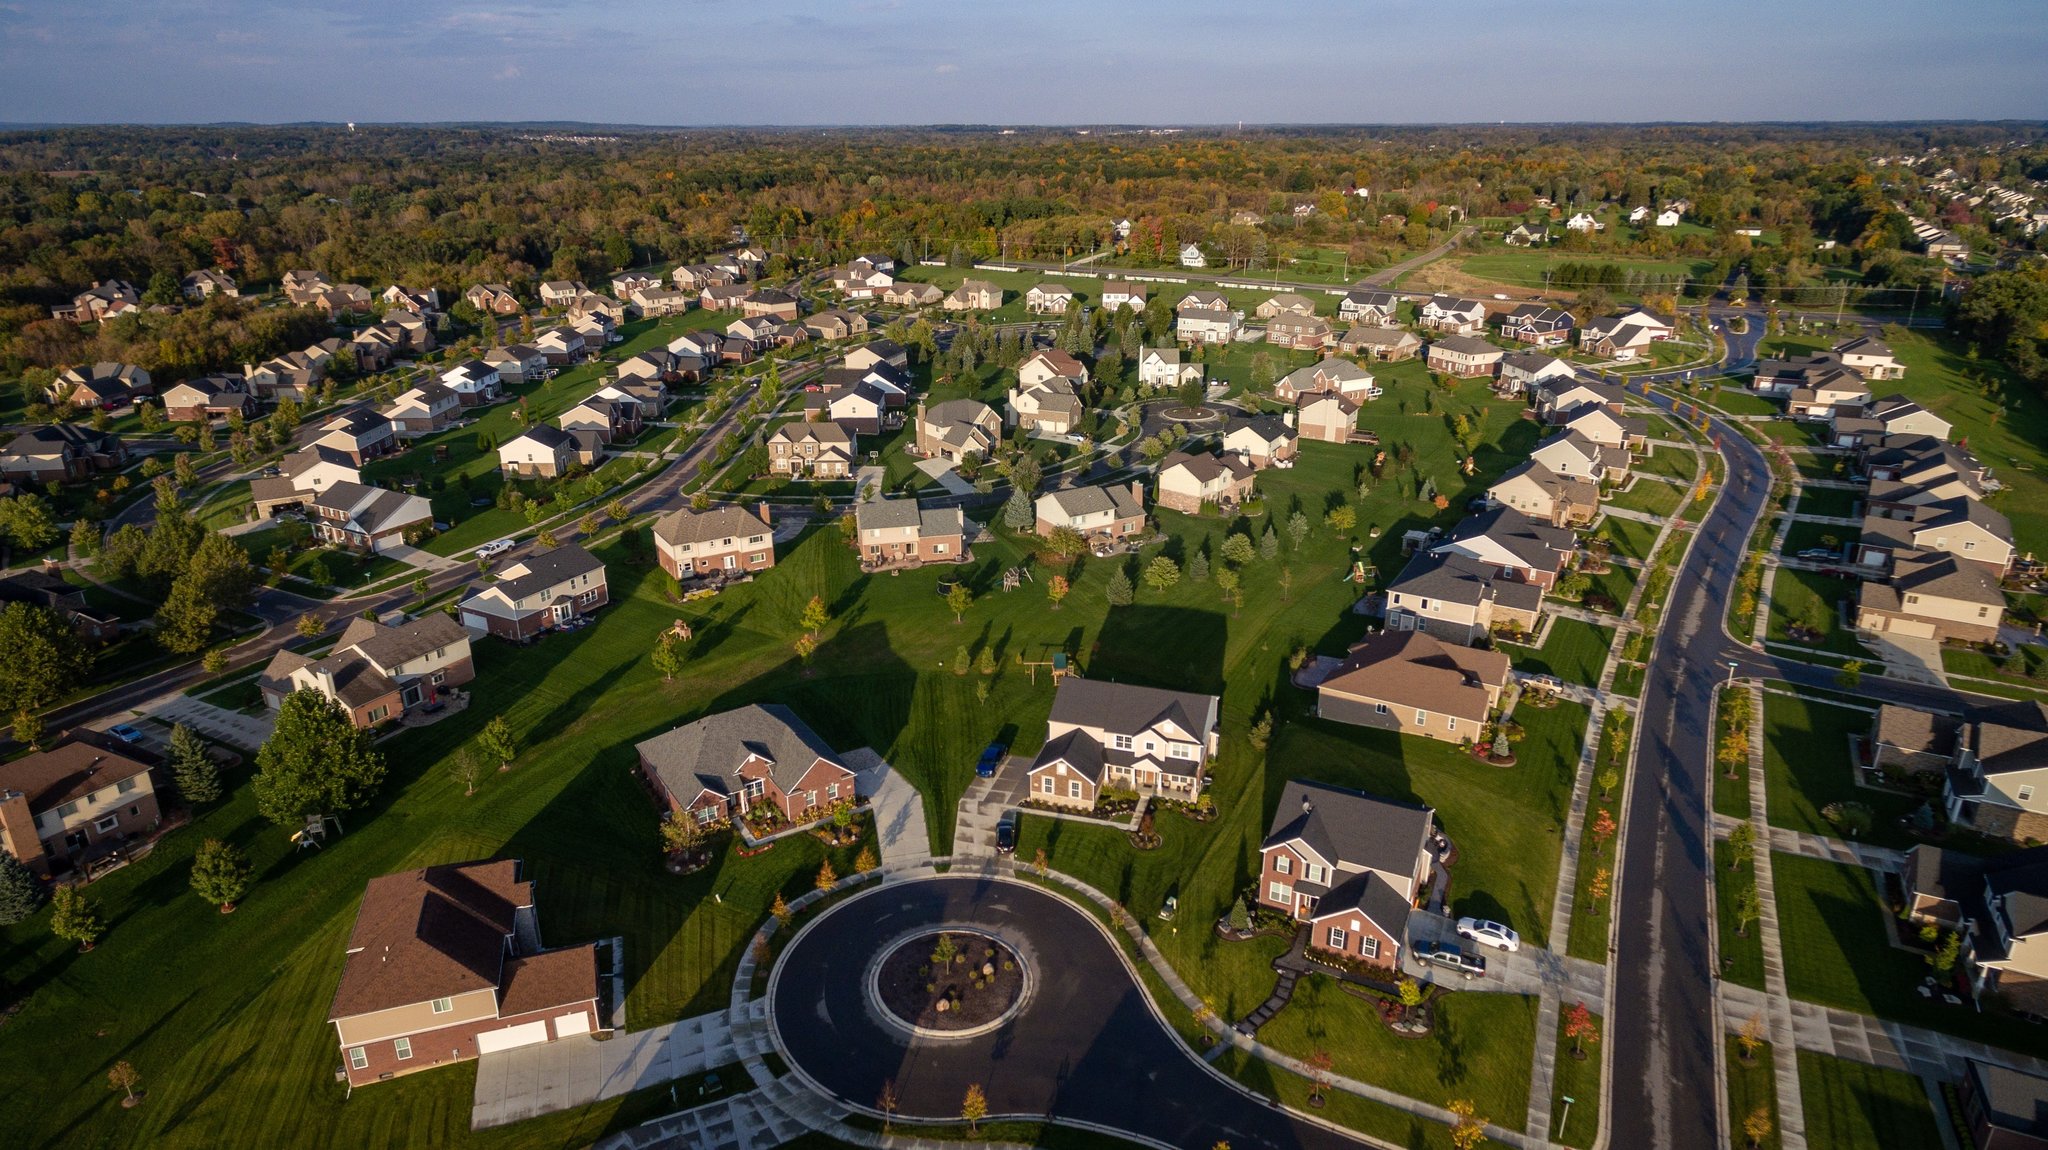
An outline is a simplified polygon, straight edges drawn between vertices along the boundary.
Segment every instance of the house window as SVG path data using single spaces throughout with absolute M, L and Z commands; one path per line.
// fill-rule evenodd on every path
M 368 1060 L 365 1048 L 361 1047 L 349 1048 L 348 1055 L 349 1063 L 352 1069 L 361 1070 L 367 1067 Z
M 69 802 L 59 806 L 56 811 L 57 815 L 62 819 L 68 819 L 76 814 L 79 809 L 79 804 L 75 802 Z
M 1376 958 L 1379 950 L 1379 939 L 1370 935 L 1362 935 L 1361 940 L 1361 952 L 1365 958 Z
M 736 557 L 732 555 L 727 555 L 723 557 L 723 566 L 727 569 L 733 569 L 736 565 Z
M 1132 737 L 1128 735 L 1119 734 L 1113 736 L 1113 745 L 1116 749 L 1129 751 L 1133 748 L 1133 741 Z
M 1157 749 L 1157 743 L 1153 740 L 1147 739 L 1144 744 L 1143 748 L 1146 754 L 1150 754 L 1155 753 Z
M 2023 785 L 2017 789 L 2016 797 L 2021 801 L 2027 801 L 2032 798 L 2034 789 L 2032 785 Z
M 1457 729 L 1457 721 L 1456 717 L 1449 717 L 1447 720 L 1447 730 L 1454 731 Z
M 1069 781 L 1069 797 L 1077 799 L 1083 797 L 1083 785 L 1081 781 L 1077 779 Z
M 1048 795 L 1054 794 L 1055 789 L 1055 783 L 1053 778 L 1049 775 L 1041 778 L 1041 792 Z
M 409 1060 L 413 1054 L 411 1043 L 409 1037 L 400 1037 L 394 1041 L 394 1050 L 398 1060 Z
M 446 997 L 432 999 L 431 1010 L 433 1014 L 444 1014 L 452 1011 L 452 998 Z
M 126 794 L 131 792 L 136 789 L 136 784 L 133 778 L 121 780 L 116 787 L 117 794 Z
M 932 547 L 933 554 L 944 554 L 947 550 L 947 545 L 943 543 L 935 543 Z
M 98 833 L 109 833 L 117 829 L 119 824 L 118 816 L 111 815 L 95 821 L 94 830 Z
M 367 718 L 371 724 L 383 721 L 389 715 L 389 708 L 385 706 L 379 706 L 368 712 Z
M 1415 721 L 1417 725 L 1426 725 L 1427 717 L 1427 711 L 1418 707 L 1415 714 Z
M 1381 715 L 1386 715 L 1390 712 L 1388 705 L 1384 703 L 1377 703 L 1375 706 L 1375 713 Z
M 1268 901 L 1283 904 L 1289 903 L 1291 893 L 1287 885 L 1277 882 L 1269 884 Z
M 1276 856 L 1274 860 L 1274 872 L 1283 875 L 1292 873 L 1292 858 L 1284 854 Z
M 1345 950 L 1347 941 L 1347 932 L 1341 928 L 1333 926 L 1328 929 L 1327 941 L 1330 949 L 1340 951 Z
M 1328 877 L 1328 872 L 1326 868 L 1318 864 L 1310 863 L 1305 863 L 1304 871 L 1304 877 L 1306 881 L 1319 884 L 1326 882 Z
M 1965 541 L 1963 545 L 1963 550 L 1967 552 L 1975 549 L 1975 541 Z

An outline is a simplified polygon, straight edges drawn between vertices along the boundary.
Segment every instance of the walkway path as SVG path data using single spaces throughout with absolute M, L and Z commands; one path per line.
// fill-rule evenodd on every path
M 1764 1013 L 1771 1042 L 1776 1050 L 1795 1050 L 1792 1004 L 1787 989 L 1770 850 L 1754 850 L 1752 872 L 1757 894 L 1766 996 Z M 1762 691 L 1752 682 L 1732 689 L 1749 691 L 1751 703 L 1748 774 L 1751 825 L 1759 843 L 1771 841 L 1766 809 L 1766 775 L 1763 756 L 1764 731 Z M 1805 1150 L 1806 1145 L 1802 1098 L 1796 1057 L 1777 1057 L 1773 1061 L 1781 1150 Z
M 750 1092 L 720 1100 L 621 1131 L 596 1142 L 593 1150 L 771 1150 L 808 1133 L 808 1129 L 766 1099 L 760 1092 Z
M 860 748 L 841 757 L 844 765 L 856 772 L 856 792 L 869 798 L 878 834 L 880 862 L 890 865 L 914 865 L 929 862 L 932 854 L 921 793 L 871 748 Z
M 397 545 L 386 549 L 380 554 L 420 570 L 435 573 L 451 570 L 469 565 L 459 560 L 431 553 L 411 546 Z
M 1965 1058 L 2010 1067 L 2038 1076 L 2048 1076 L 2048 1061 L 1940 1032 L 1793 999 L 1789 1004 L 1790 1031 L 1797 1048 L 1946 1080 L 1960 1079 Z M 1765 993 L 1725 981 L 1720 988 L 1724 1016 L 1732 1034 L 1747 1018 L 1773 1009 Z
M 568 1038 L 484 1055 L 479 1059 L 471 1128 L 482 1129 L 588 1104 L 699 1073 L 738 1060 L 724 1013 L 712 1013 L 641 1031 L 619 1032 L 606 1042 L 589 1037 Z
M 1903 865 L 1904 853 L 1895 849 L 1880 847 L 1773 826 L 1769 828 L 1770 849 L 1774 852 L 1824 860 L 1845 865 L 1853 865 L 1894 874 Z M 1716 838 L 1726 838 L 1739 821 L 1724 814 L 1714 815 L 1714 831 Z

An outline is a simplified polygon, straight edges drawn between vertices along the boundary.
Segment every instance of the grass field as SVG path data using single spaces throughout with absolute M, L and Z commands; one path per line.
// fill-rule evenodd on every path
M 1862 499 L 1859 492 L 1841 488 L 1807 487 L 1800 490 L 1796 513 L 1804 515 L 1845 518 L 1855 516 Z M 1850 531 L 1855 529 L 1845 527 L 1837 530 Z
M 1795 643 L 1788 630 L 1794 624 L 1818 629 L 1823 636 L 1818 644 L 1801 642 L 1796 645 L 1856 658 L 1866 658 L 1867 652 L 1850 629 L 1842 625 L 1840 604 L 1854 600 L 1858 581 L 1788 568 L 1780 568 L 1773 578 L 1768 616 L 1767 637 L 1774 642 Z
M 1784 542 L 1779 549 L 1780 556 L 1795 557 L 1810 549 L 1826 549 L 1840 557 L 1843 547 L 1857 539 L 1859 531 L 1854 527 L 1809 522 L 1795 519 L 1786 530 Z
M 1575 889 L 1567 951 L 1573 957 L 1604 964 L 1607 960 L 1613 895 L 1613 877 L 1616 867 L 1616 839 L 1600 847 L 1588 833 L 1581 842 L 1581 852 L 1575 874 Z M 1621 802 L 1630 772 L 1629 756 L 1625 752 L 1619 756 L 1611 754 L 1604 728 L 1600 736 L 1594 786 L 1589 802 L 1590 810 L 1608 810 L 1619 820 L 1626 813 Z M 1602 791 L 1601 776 L 1611 769 L 1617 777 L 1613 790 Z M 1605 871 L 1606 896 L 1596 898 L 1593 890 Z M 1627 711 L 1616 710 L 1624 719 L 1623 732 L 1628 731 Z
M 1741 891 L 1754 886 L 1753 868 L 1747 866 L 1735 868 L 1732 848 L 1724 841 L 1714 843 L 1716 912 L 1721 978 L 1732 983 L 1761 990 L 1764 985 L 1763 957 L 1759 924 L 1749 923 L 1745 934 L 1738 934 L 1738 921 L 1735 911 Z
M 1942 1144 L 1932 1106 L 1919 1078 L 1909 1073 L 1803 1050 L 1797 1052 L 1801 1101 L 1807 1144 L 1812 1150 L 1866 1150 L 1883 1147 L 1932 1147 Z
M 1549 1132 L 1555 1141 L 1584 1150 L 1590 1150 L 1598 1136 L 1600 1125 L 1600 1098 L 1602 1061 L 1596 1041 L 1590 1039 L 1578 1045 L 1564 1033 L 1567 1023 L 1564 1013 L 1574 1005 L 1566 1002 L 1561 1010 L 1555 1039 L 1556 1050 L 1551 1109 L 1553 1124 Z M 1604 1037 L 1603 1020 L 1594 1012 L 1595 1036 Z M 1568 1112 L 1564 1099 L 1568 1097 L 1575 1099 Z M 1583 1059 L 1573 1056 L 1575 1047 L 1584 1053 Z M 1559 1118 L 1565 1123 L 1561 1129 L 1556 1123 Z
M 1541 289 L 1546 287 L 1545 271 L 1564 263 L 1594 264 L 1613 263 L 1624 270 L 1663 276 L 1685 276 L 1697 280 L 1711 272 L 1714 263 L 1709 260 L 1672 259 L 1668 260 L 1648 259 L 1594 252 L 1513 249 L 1502 246 L 1464 257 L 1459 263 L 1460 269 L 1470 276 L 1516 287 Z M 1617 286 L 1615 298 L 1623 298 Z
M 1535 673 L 1552 675 L 1568 683 L 1596 686 L 1613 638 L 1613 631 L 1578 619 L 1558 618 L 1552 623 L 1550 633 L 1543 647 L 1538 649 L 1508 645 L 1502 645 L 1513 657 L 1517 669 Z
M 1696 453 L 1688 449 L 1660 446 L 1648 454 L 1637 454 L 1631 466 L 1632 471 L 1674 478 L 1688 485 L 1692 483 L 1697 467 Z
M 1822 809 L 1834 802 L 1860 802 L 1872 808 L 1874 826 L 1862 840 L 1878 845 L 1907 847 L 1917 840 L 1898 825 L 1900 820 L 1922 804 L 1922 799 L 1856 785 L 1849 740 L 1852 735 L 1868 735 L 1874 718 L 1869 712 L 1769 691 L 1764 703 L 1764 752 L 1768 818 L 1771 825 L 1828 837 L 1846 837 L 1822 816 Z
M 1768 1135 L 1757 1142 L 1756 1150 L 1779 1150 L 1781 1143 L 1777 1130 L 1778 1116 L 1772 1046 L 1762 1042 L 1754 1054 L 1753 1064 L 1745 1065 L 1742 1060 L 1740 1042 L 1732 1036 L 1725 1040 L 1728 1116 L 1731 1131 L 1741 1132 L 1745 1118 L 1760 1106 L 1766 1110 L 1772 1129 Z M 1747 1139 L 1742 1139 L 1732 1144 L 1748 1146 Z
M 1607 515 L 1593 533 L 1593 538 L 1608 542 L 1614 555 L 1635 560 L 1647 560 L 1656 543 L 1660 528 L 1655 524 Z
M 1679 487 L 1650 478 L 1634 478 L 1629 487 L 1608 497 L 1606 502 L 1614 506 L 1660 516 L 1668 516 L 1679 507 L 1684 498 L 1684 491 Z

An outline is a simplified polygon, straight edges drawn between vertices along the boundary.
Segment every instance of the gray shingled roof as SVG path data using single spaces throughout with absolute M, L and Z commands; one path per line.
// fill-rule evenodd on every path
M 738 791 L 738 770 L 750 757 L 758 756 L 772 763 L 768 773 L 781 790 L 792 790 L 818 759 L 842 766 L 835 752 L 785 704 L 751 705 L 711 715 L 636 744 L 640 757 L 656 774 L 670 794 L 685 801 L 707 785 L 728 794 Z
M 1068 677 L 1061 680 L 1048 718 L 1051 723 L 1064 723 L 1122 733 L 1136 733 L 1166 719 L 1203 740 L 1218 722 L 1219 701 L 1216 696 L 1111 682 Z
M 1433 825 L 1433 811 L 1425 806 L 1386 799 L 1360 791 L 1307 780 L 1290 780 L 1284 788 L 1263 847 L 1299 840 L 1331 863 L 1365 868 L 1398 875 L 1412 875 L 1422 843 Z

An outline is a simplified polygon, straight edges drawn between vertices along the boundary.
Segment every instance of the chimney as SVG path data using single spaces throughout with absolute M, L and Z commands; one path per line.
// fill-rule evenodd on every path
M 758 514 L 764 524 L 772 527 L 772 515 L 771 506 L 768 501 L 764 500 L 758 504 Z
M 1296 417 L 1296 409 L 1290 408 L 1283 412 L 1283 423 L 1286 427 L 1291 428 L 1295 427 Z
M 1133 481 L 1131 484 L 1131 490 L 1133 498 L 1136 504 L 1142 508 L 1145 504 L 1145 488 L 1142 481 Z
M 49 867 L 41 841 L 37 834 L 34 817 L 22 792 L 10 789 L 0 793 L 0 838 L 9 852 L 40 876 L 47 876 Z
M 1313 803 L 1308 797 L 1304 796 L 1302 803 L 1302 813 L 1307 814 L 1312 813 L 1313 809 Z

